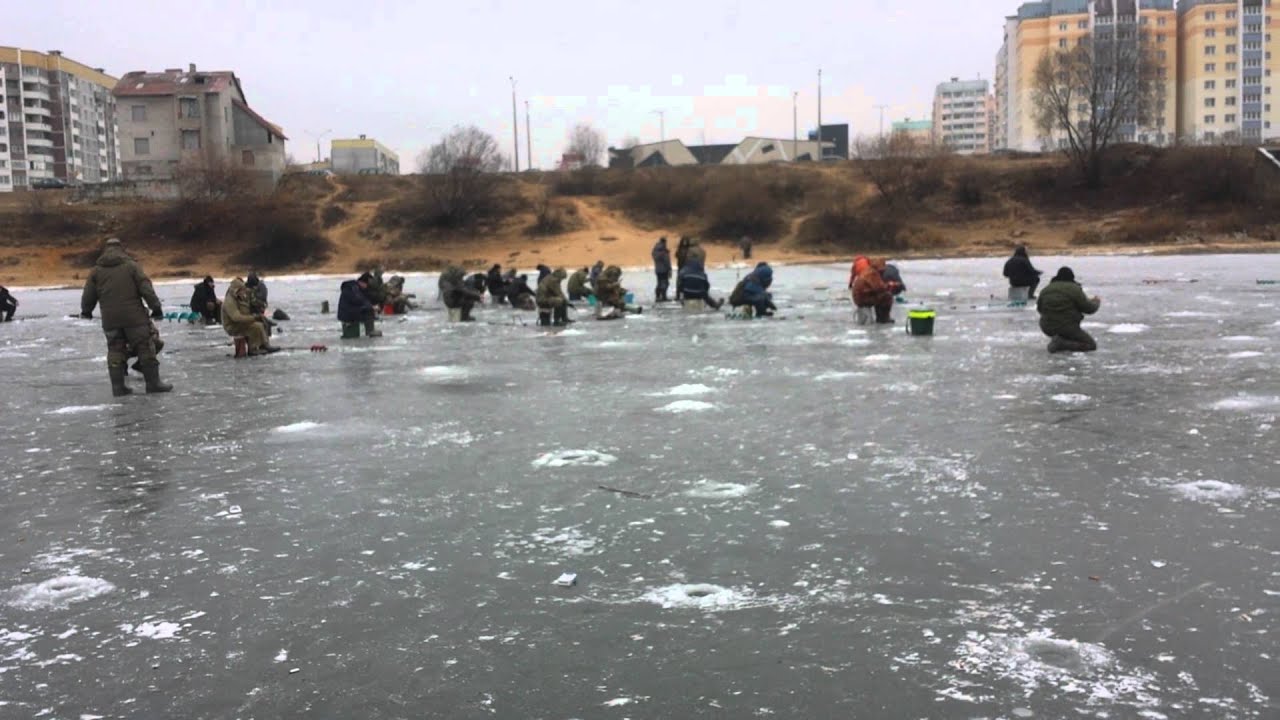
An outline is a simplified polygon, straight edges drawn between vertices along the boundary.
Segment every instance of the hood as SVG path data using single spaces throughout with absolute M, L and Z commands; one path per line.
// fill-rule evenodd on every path
M 621 268 L 615 265 L 609 265 L 604 272 L 604 276 L 608 279 L 617 281 L 616 280 L 620 279 L 622 272 Z
M 129 255 L 118 245 L 113 245 L 106 248 L 98 258 L 96 265 L 100 267 L 114 267 L 130 261 Z
M 1062 267 L 1053 279 L 1054 282 L 1076 282 L 1075 276 L 1073 270 L 1068 267 Z
M 1025 246 L 1020 245 L 1015 248 L 1013 255 L 1017 257 L 1027 258 L 1028 256 L 1027 250 Z
M 753 273 L 761 285 L 768 286 L 771 282 L 773 278 L 773 271 L 771 267 L 767 265 L 760 266 Z
M 853 271 L 855 276 L 860 275 L 871 266 L 869 259 L 864 256 L 859 256 L 855 258 L 853 265 Z
M 562 281 L 567 278 L 567 272 L 563 269 L 557 269 L 552 273 L 552 277 Z
M 871 261 L 871 267 L 882 273 L 886 266 L 886 261 L 882 258 L 878 258 Z
M 238 277 L 231 281 L 228 287 L 228 292 L 233 294 L 237 292 L 238 290 L 246 288 L 246 284 L 244 280 Z

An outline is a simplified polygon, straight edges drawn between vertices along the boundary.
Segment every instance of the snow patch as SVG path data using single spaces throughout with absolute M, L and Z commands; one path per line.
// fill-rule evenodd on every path
M 144 638 L 158 640 L 174 639 L 181 630 L 181 626 L 176 623 L 161 621 L 159 622 L 144 622 L 135 626 L 131 624 L 123 624 L 119 627 L 123 632 Z
M 1259 351 L 1241 351 L 1239 352 L 1232 353 L 1225 356 L 1229 359 L 1246 359 L 1260 357 L 1264 355 L 1264 353 Z
M 703 384 L 682 384 L 660 393 L 655 393 L 654 396 L 687 397 L 710 394 L 716 392 L 715 389 Z
M 754 491 L 756 487 L 737 483 L 703 481 L 688 490 L 683 494 L 697 498 L 718 500 L 744 497 Z
M 75 603 L 86 601 L 111 592 L 116 589 L 113 584 L 102 579 L 72 575 L 66 575 L 39 583 L 18 585 L 8 590 L 0 592 L 0 599 L 3 603 L 22 610 L 64 609 Z
M 700 412 L 714 409 L 715 405 L 706 402 L 691 400 L 679 400 L 657 409 L 656 412 L 676 414 L 691 412 Z
M 769 604 L 771 602 L 757 597 L 750 588 L 730 588 L 709 584 L 675 584 L 658 588 L 653 588 L 640 597 L 640 601 L 656 604 L 665 609 L 691 609 L 712 612 L 740 610 Z
M 1085 404 L 1091 400 L 1090 396 L 1081 394 L 1074 394 L 1068 393 L 1066 394 L 1058 394 L 1051 397 L 1052 400 L 1061 404 L 1076 405 Z
M 532 536 L 534 540 L 562 554 L 570 556 L 579 556 L 587 554 L 593 551 L 598 543 L 596 538 L 586 535 L 576 528 L 570 527 L 558 531 L 554 528 L 545 528 L 538 531 Z
M 839 371 L 828 371 L 815 376 L 813 379 L 820 382 L 829 381 L 835 381 L 864 376 L 866 373 Z
M 55 415 L 64 415 L 81 414 L 101 411 L 118 406 L 113 404 L 101 404 L 99 405 L 85 405 L 83 406 L 77 405 L 61 407 L 46 414 Z
M 1144 324 L 1133 323 L 1131 324 L 1118 324 L 1110 327 L 1107 332 L 1114 334 L 1137 334 L 1149 331 L 1150 327 Z
M 471 377 L 471 372 L 467 367 L 453 366 L 431 366 L 422 368 L 418 371 L 420 376 L 430 382 L 443 383 L 457 382 Z
M 303 421 L 274 428 L 272 432 L 283 434 L 295 434 L 308 432 L 323 426 L 324 424 L 310 421 Z
M 1272 396 L 1241 395 L 1225 399 L 1213 404 L 1211 409 L 1220 410 L 1245 411 L 1274 407 L 1280 404 L 1280 397 Z
M 592 450 L 576 450 L 566 449 L 543 454 L 533 461 L 532 465 L 536 468 L 583 467 L 604 467 L 615 463 L 618 457 L 605 453 Z
M 1241 486 L 1216 480 L 1199 480 L 1190 482 L 1174 484 L 1171 488 L 1175 493 L 1182 495 L 1185 499 L 1201 502 L 1216 502 L 1240 499 L 1247 494 L 1247 490 Z

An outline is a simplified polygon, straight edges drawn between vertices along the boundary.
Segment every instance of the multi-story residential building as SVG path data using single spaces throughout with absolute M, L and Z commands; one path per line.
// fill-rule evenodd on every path
M 1280 68 L 1280 32 L 1272 33 L 1273 24 L 1280 18 L 1280 10 L 1272 10 L 1270 0 L 1181 0 L 1178 10 L 1179 64 L 1178 135 L 1182 142 L 1234 142 L 1259 143 L 1280 137 L 1280 101 L 1272 102 L 1272 70 Z
M 1133 123 L 1120 128 L 1116 141 L 1141 142 L 1162 145 L 1174 143 L 1177 132 L 1178 63 L 1178 19 L 1173 0 L 1043 0 L 1021 4 L 1016 15 L 1006 18 L 1003 44 L 996 63 L 997 75 L 995 134 L 1003 149 L 1037 151 L 1060 146 L 1066 139 L 1046 136 L 1036 125 L 1034 101 L 1034 79 L 1036 68 L 1046 51 L 1069 49 L 1090 39 L 1095 43 L 1149 41 L 1159 87 L 1155 107 L 1148 121 L 1141 126 Z
M 337 174 L 400 174 L 399 156 L 377 141 L 360 134 L 359 139 L 334 139 L 331 144 L 331 169 Z
M 891 124 L 891 133 L 895 136 L 903 136 L 920 145 L 929 146 L 933 144 L 933 123 L 929 120 L 912 120 L 908 118 L 901 121 L 896 121 Z
M 948 148 L 959 154 L 985 154 L 990 152 L 991 123 L 994 112 L 987 79 L 963 81 L 953 77 L 949 82 L 939 84 L 935 92 L 932 127 L 932 142 L 934 146 Z
M 64 56 L 58 51 L 43 53 L 9 47 L 0 47 L 0 193 L 52 182 L 71 184 L 112 182 L 120 177 L 115 101 L 110 92 L 117 82 L 100 68 L 92 68 Z
M 156 73 L 141 71 L 127 73 L 116 85 L 114 91 L 120 115 L 121 163 L 125 179 L 149 180 L 174 178 L 181 165 L 224 164 L 245 169 L 257 177 L 262 187 L 274 187 L 285 168 L 285 136 L 281 129 L 254 111 L 247 102 L 239 79 L 230 71 L 199 72 L 193 63 L 187 70 L 171 69 Z

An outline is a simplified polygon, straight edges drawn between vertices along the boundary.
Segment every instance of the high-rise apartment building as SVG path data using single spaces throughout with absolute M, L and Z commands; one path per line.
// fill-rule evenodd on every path
M 1269 0 L 1182 0 L 1178 7 L 1179 63 L 1178 136 L 1182 142 L 1233 142 L 1260 143 L 1280 136 L 1280 99 L 1272 106 L 1272 69 L 1280 67 L 1280 32 L 1273 36 L 1271 29 L 1280 12 L 1271 8 Z
M 959 154 L 985 154 L 991 151 L 991 124 L 994 107 L 988 80 L 973 80 L 963 81 L 953 77 L 950 81 L 939 84 L 935 92 L 932 127 L 934 146 L 947 148 Z
M 1115 140 L 1121 142 L 1140 142 L 1162 145 L 1174 143 L 1177 132 L 1177 115 L 1179 44 L 1178 19 L 1173 0 L 1043 0 L 1022 4 L 1015 15 L 1006 18 L 1003 43 L 996 62 L 997 73 L 995 135 L 1002 149 L 1037 151 L 1061 146 L 1065 138 L 1047 135 L 1036 126 L 1034 102 L 1034 79 L 1036 68 L 1045 52 L 1069 49 L 1090 40 L 1099 48 L 1110 42 L 1133 43 L 1149 40 L 1159 88 L 1155 107 L 1147 123 L 1122 125 Z
M 99 68 L 92 68 L 63 56 L 60 51 L 37 52 L 11 47 L 0 47 L 0 193 L 53 181 L 69 184 L 109 182 L 120 178 L 115 101 L 111 92 L 117 81 Z

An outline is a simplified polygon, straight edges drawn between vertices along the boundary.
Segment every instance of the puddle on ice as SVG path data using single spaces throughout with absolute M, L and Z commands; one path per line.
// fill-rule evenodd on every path
M 39 583 L 19 585 L 0 593 L 0 602 L 22 610 L 64 609 L 74 603 L 85 601 L 114 591 L 116 586 L 104 580 L 76 575 L 67 575 Z
M 996 680 L 1009 681 L 1021 688 L 1024 697 L 1046 692 L 1082 698 L 1089 705 L 1128 705 L 1134 707 L 1150 707 L 1160 704 L 1161 690 L 1152 674 L 1139 668 L 1127 669 L 1102 645 L 1055 638 L 1049 631 L 1038 631 L 1022 636 L 987 635 L 970 631 L 957 649 L 958 661 L 952 665 L 968 675 L 982 676 L 987 681 Z M 941 693 L 952 698 L 974 701 L 972 682 L 952 677 L 952 686 Z
M 653 396 L 666 397 L 688 397 L 709 394 L 716 392 L 715 389 L 703 384 L 682 384 L 660 393 L 654 393 Z
M 1216 410 L 1232 410 L 1247 411 L 1275 407 L 1280 405 L 1280 397 L 1269 396 L 1240 395 L 1235 397 L 1225 399 L 1213 404 L 1212 408 Z
M 1132 323 L 1134 324 L 1118 324 L 1110 327 L 1107 332 L 1114 334 L 1137 334 L 1145 332 L 1149 330 L 1149 326 L 1142 324 Z
M 592 450 L 557 450 L 540 456 L 531 463 L 536 468 L 583 467 L 604 467 L 616 462 L 617 457 L 606 453 Z
M 665 609 L 691 609 L 712 612 L 740 610 L 777 604 L 779 600 L 757 597 L 750 588 L 729 588 L 711 584 L 676 584 L 658 588 L 652 588 L 640 597 L 640 601 L 656 604 Z
M 715 405 L 703 401 L 687 400 L 679 400 L 671 403 L 665 406 L 654 409 L 658 412 L 677 414 L 691 412 L 700 412 L 714 409 Z
M 1054 402 L 1070 405 L 1079 405 L 1087 403 L 1091 400 L 1090 396 L 1082 394 L 1069 394 L 1058 394 L 1051 397 Z
M 310 421 L 304 421 L 296 423 L 275 427 L 272 432 L 283 434 L 289 434 L 304 433 L 321 427 L 324 424 Z
M 717 500 L 738 498 L 746 496 L 754 491 L 756 487 L 742 484 L 725 482 L 703 481 L 683 493 L 691 497 Z
M 113 404 L 102 404 L 100 405 L 78 406 L 67 406 L 50 411 L 48 414 L 53 415 L 65 415 L 89 413 L 109 409 L 118 406 Z
M 1171 485 L 1171 490 L 1189 500 L 1213 503 L 1240 499 L 1246 495 L 1248 491 L 1242 486 L 1215 480 L 1200 480 Z

